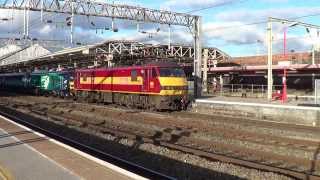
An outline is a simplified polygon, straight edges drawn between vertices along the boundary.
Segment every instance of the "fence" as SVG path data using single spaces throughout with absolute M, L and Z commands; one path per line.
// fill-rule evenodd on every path
M 210 86 L 209 87 L 209 93 L 211 94 L 223 96 L 237 96 L 244 97 L 242 96 L 249 97 L 266 97 L 267 95 L 267 85 L 246 84 L 245 84 L 224 84 L 223 86 L 219 86 L 219 84 L 215 89 L 212 85 Z M 276 92 L 278 90 L 282 90 L 282 85 L 274 85 L 273 87 L 273 91 Z
M 314 89 L 315 95 L 315 104 L 320 104 L 320 79 L 316 79 L 318 80 L 315 80 L 315 91 Z

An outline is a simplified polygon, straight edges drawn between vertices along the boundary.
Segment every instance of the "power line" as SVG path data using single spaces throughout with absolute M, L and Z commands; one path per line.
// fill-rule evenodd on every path
M 251 26 L 253 25 L 264 24 L 268 22 L 267 20 L 263 20 L 265 21 L 260 21 L 248 23 L 247 24 L 235 25 L 227 26 L 217 27 L 210 30 L 213 30 L 228 29 L 239 27 Z M 320 14 L 320 13 L 313 13 L 315 14 L 310 14 L 301 16 L 291 17 L 287 19 L 293 20 L 305 18 L 310 17 L 319 16 Z
M 42 22 L 38 19 L 35 19 L 29 23 L 29 28 L 30 28 L 35 25 L 41 25 L 39 24 L 44 23 Z M 14 28 L 16 29 L 11 32 L 13 33 L 19 33 L 19 32 L 23 27 L 23 25 L 20 26 L 16 28 Z M 52 17 L 57 15 L 55 14 L 44 14 L 43 18 L 44 17 Z
M 260 45 L 258 44 L 263 45 L 264 43 L 264 41 L 261 41 L 260 39 L 260 41 L 241 43 L 236 44 L 236 46 L 247 46 Z M 300 37 L 291 37 L 285 39 L 288 41 L 294 40 L 307 39 L 311 37 L 308 36 L 304 36 Z M 216 46 L 222 47 L 227 46 L 233 45 L 235 44 L 227 43 L 222 43 L 219 45 L 213 45 Z M 276 43 L 283 41 L 283 39 L 275 39 L 271 42 Z
M 205 10 L 213 8 L 218 7 L 224 6 L 236 3 L 238 3 L 234 0 L 230 0 L 222 3 L 215 4 L 205 7 L 197 9 L 195 9 L 190 11 L 184 12 L 187 13 L 192 13 Z M 249 0 L 240 0 L 239 3 L 243 3 L 244 2 Z

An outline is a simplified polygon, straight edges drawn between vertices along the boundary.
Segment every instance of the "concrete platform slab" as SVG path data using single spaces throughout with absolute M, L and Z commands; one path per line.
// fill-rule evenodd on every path
M 14 136 L 11 136 L 9 133 L 2 129 L 0 129 L 0 163 L 2 167 L 6 170 L 5 174 L 10 173 L 14 179 L 35 180 L 44 178 L 48 180 L 65 179 L 76 180 L 81 178 L 53 161 L 42 155 L 38 152 L 25 144 L 27 142 L 32 143 L 30 142 L 44 141 L 47 139 L 43 138 L 36 138 L 26 139 L 21 141 Z
M 48 180 L 53 179 L 57 180 L 90 179 L 94 180 L 99 179 L 115 179 L 119 180 L 138 179 L 146 179 L 123 169 L 76 150 L 69 146 L 65 145 L 17 124 L 4 117 L 0 116 L 0 174 L 10 176 L 16 180 L 40 180 L 44 179 Z
M 276 103 L 264 101 L 260 99 L 253 99 L 241 98 L 215 97 L 208 97 L 206 98 L 196 99 L 192 106 L 192 111 L 198 113 L 215 115 L 230 116 L 240 118 L 244 118 L 260 120 L 277 122 L 303 125 L 312 126 L 320 126 L 320 107 L 309 107 Z

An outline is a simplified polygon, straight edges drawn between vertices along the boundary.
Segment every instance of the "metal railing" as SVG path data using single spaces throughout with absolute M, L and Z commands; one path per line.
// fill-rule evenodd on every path
M 267 95 L 267 85 L 246 84 L 224 84 L 221 86 L 222 85 L 217 85 L 215 88 L 213 85 L 209 85 L 208 87 L 209 91 L 208 91 L 210 94 L 224 96 L 237 96 L 244 97 L 242 96 L 249 97 L 266 97 Z M 278 90 L 282 90 L 282 85 L 274 85 L 273 87 L 273 91 L 276 92 Z

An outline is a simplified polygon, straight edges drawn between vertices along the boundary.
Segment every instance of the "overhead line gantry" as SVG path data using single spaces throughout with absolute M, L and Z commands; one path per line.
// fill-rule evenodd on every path
M 201 39 L 201 17 L 193 15 L 168 11 L 158 10 L 134 6 L 104 3 L 86 0 L 65 0 L 61 1 L 57 0 L 0 0 L 0 8 L 5 9 L 12 9 L 33 11 L 57 13 L 70 14 L 72 18 L 74 15 L 78 15 L 102 17 L 117 19 L 130 20 L 140 22 L 164 24 L 182 26 L 188 27 L 191 31 L 193 36 L 195 53 L 194 60 L 195 93 L 196 98 L 201 94 L 201 60 L 202 56 Z M 29 30 L 25 27 L 25 31 Z

